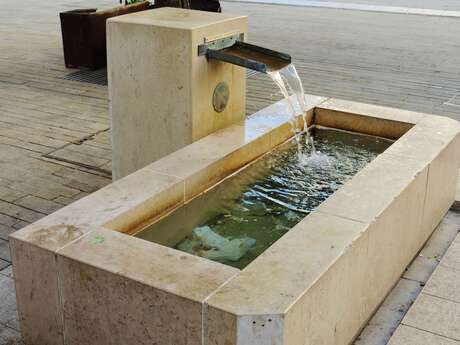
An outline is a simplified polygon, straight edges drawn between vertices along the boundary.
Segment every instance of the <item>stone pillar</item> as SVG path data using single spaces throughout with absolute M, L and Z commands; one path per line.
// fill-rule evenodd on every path
M 160 158 L 217 130 L 244 119 L 245 113 L 245 69 L 227 63 L 216 61 L 208 61 L 206 57 L 198 55 L 198 46 L 205 42 L 235 34 L 247 35 L 247 17 L 175 8 L 161 8 L 116 17 L 108 20 L 107 33 L 109 95 L 112 126 L 113 164 L 113 179 L 117 179 L 129 174 Z M 224 110 L 217 112 L 213 106 L 213 95 L 216 87 L 225 83 L 229 91 L 229 100 Z

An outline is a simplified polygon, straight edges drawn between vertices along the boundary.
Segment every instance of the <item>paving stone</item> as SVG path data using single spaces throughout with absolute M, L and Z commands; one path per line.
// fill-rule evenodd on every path
M 460 303 L 458 303 L 429 295 L 425 294 L 422 292 L 417 299 L 413 306 L 406 315 L 402 323 L 406 325 L 452 339 L 460 340 Z
M 388 345 L 460 345 L 460 343 L 452 339 L 447 338 L 414 328 L 406 326 L 400 326 L 390 340 Z
M 460 212 L 456 211 L 450 210 L 433 233 L 419 254 L 413 261 L 403 276 L 405 278 L 418 281 L 424 283 L 426 283 L 428 279 L 455 238 L 458 234 L 460 227 Z
M 53 200 L 54 201 L 57 203 L 61 204 L 63 206 L 69 205 L 70 204 L 76 201 L 75 200 L 75 199 L 64 197 L 61 196 Z
M 28 221 L 29 222 L 33 222 L 43 217 L 45 215 L 42 213 L 36 212 L 20 206 L 18 206 L 14 204 L 6 202 L 0 200 L 0 208 L 1 212 L 10 216 L 11 217 L 17 218 L 20 220 Z
M 20 221 L 16 222 L 16 223 L 12 225 L 12 227 L 14 230 L 15 231 L 20 229 L 30 224 L 31 223 L 23 221 Z
M 5 201 L 12 202 L 26 195 L 24 192 L 19 191 L 8 188 L 9 187 L 0 186 L 0 199 Z
M 377 311 L 354 344 L 357 345 L 386 345 L 388 341 L 402 320 L 405 314 L 416 298 L 422 289 L 419 282 L 405 279 L 401 279 L 382 304 Z
M 1 271 L 0 269 L 0 274 L 1 274 L 8 277 L 12 278 L 13 276 L 13 271 L 12 266 L 10 263 L 8 267 L 7 265 L 7 267 L 2 269 Z
M 4 275 L 0 275 L 0 325 L 2 324 L 9 327 L 19 331 L 19 323 L 17 313 L 16 298 L 13 279 Z
M 460 270 L 453 269 L 445 266 L 439 265 L 432 275 L 424 289 L 424 293 L 450 300 L 460 303 Z
M 70 169 L 66 168 L 64 171 L 60 170 L 57 171 L 53 174 L 63 177 L 67 181 L 73 182 L 78 182 L 91 187 L 93 190 L 98 189 L 103 187 L 111 182 L 111 178 L 107 177 L 104 177 L 82 171 L 77 170 L 73 170 L 69 171 Z
M 13 232 L 16 231 L 12 226 L 8 226 L 1 224 L 0 225 L 0 239 L 7 240 L 8 240 L 8 236 Z
M 34 178 L 32 179 L 26 179 L 19 181 L 15 181 L 11 184 L 12 188 L 24 191 L 28 194 L 51 200 L 59 196 L 63 196 L 72 197 L 81 192 L 77 189 L 71 188 L 57 183 L 53 183 L 50 179 L 38 178 Z
M 441 265 L 447 267 L 455 269 L 460 270 L 460 236 L 459 234 L 448 250 L 442 260 Z
M 0 259 L 6 261 L 11 262 L 11 259 L 9 245 L 8 241 L 7 241 L 0 239 Z
M 74 162 L 77 164 L 81 164 L 86 166 L 90 166 L 99 167 L 107 163 L 108 159 L 101 158 L 89 155 L 85 153 L 73 151 L 66 148 L 58 149 L 47 156 L 57 159 L 62 159 L 69 162 Z
M 3 345 L 24 345 L 24 344 L 21 340 L 20 332 L 11 328 L 4 326 L 3 327 L 0 323 L 0 344 Z
M 66 149 L 84 154 L 98 158 L 101 158 L 109 160 L 111 159 L 111 154 L 112 154 L 109 146 L 109 149 L 108 149 L 100 147 L 92 146 L 89 145 L 85 142 L 79 145 L 75 145 L 73 144 L 66 146 Z
M 11 263 L 8 261 L 1 259 L 0 260 L 0 273 L 8 267 L 9 267 Z
M 60 204 L 41 198 L 34 196 L 30 195 L 15 201 L 15 204 L 21 206 L 40 212 L 44 214 L 50 214 L 62 207 Z
M 18 222 L 18 219 L 7 215 L 2 213 L 0 213 L 0 224 L 8 226 L 12 226 L 14 224 Z

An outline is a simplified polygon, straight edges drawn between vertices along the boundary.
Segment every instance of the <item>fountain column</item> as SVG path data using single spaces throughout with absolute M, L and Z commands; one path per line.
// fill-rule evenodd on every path
M 246 88 L 245 69 L 234 65 L 210 59 L 198 54 L 198 45 L 235 34 L 245 39 L 247 32 L 247 17 L 172 8 L 162 8 L 120 16 L 110 19 L 107 26 L 108 44 L 108 72 L 110 108 L 113 151 L 113 179 L 118 179 L 135 171 L 156 160 L 217 130 L 242 120 L 245 115 L 245 94 Z

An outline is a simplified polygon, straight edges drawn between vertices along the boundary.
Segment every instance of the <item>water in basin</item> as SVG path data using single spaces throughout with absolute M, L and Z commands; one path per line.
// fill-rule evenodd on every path
M 292 140 L 228 178 L 209 191 L 199 196 L 161 220 L 141 231 L 136 236 L 242 269 L 288 231 L 351 177 L 380 153 L 384 151 L 392 142 L 385 139 L 329 129 L 312 128 L 310 135 L 314 138 L 314 146 L 305 142 L 305 134 L 301 134 L 301 141 Z M 299 159 L 297 145 L 302 144 L 303 159 Z

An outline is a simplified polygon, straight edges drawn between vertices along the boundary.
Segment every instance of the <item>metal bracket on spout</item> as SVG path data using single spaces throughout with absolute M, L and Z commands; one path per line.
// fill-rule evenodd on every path
M 220 50 L 231 46 L 235 44 L 236 41 L 238 41 L 242 40 L 243 36 L 243 34 L 235 34 L 225 37 L 206 42 L 205 43 L 198 46 L 198 54 L 199 56 L 206 55 L 206 54 L 208 50 Z
M 202 56 L 206 55 L 208 59 L 213 59 L 229 63 L 251 69 L 259 72 L 266 73 L 279 70 L 291 63 L 291 56 L 287 54 L 246 43 L 241 41 L 242 35 L 236 34 L 206 42 L 198 47 L 198 55 Z

